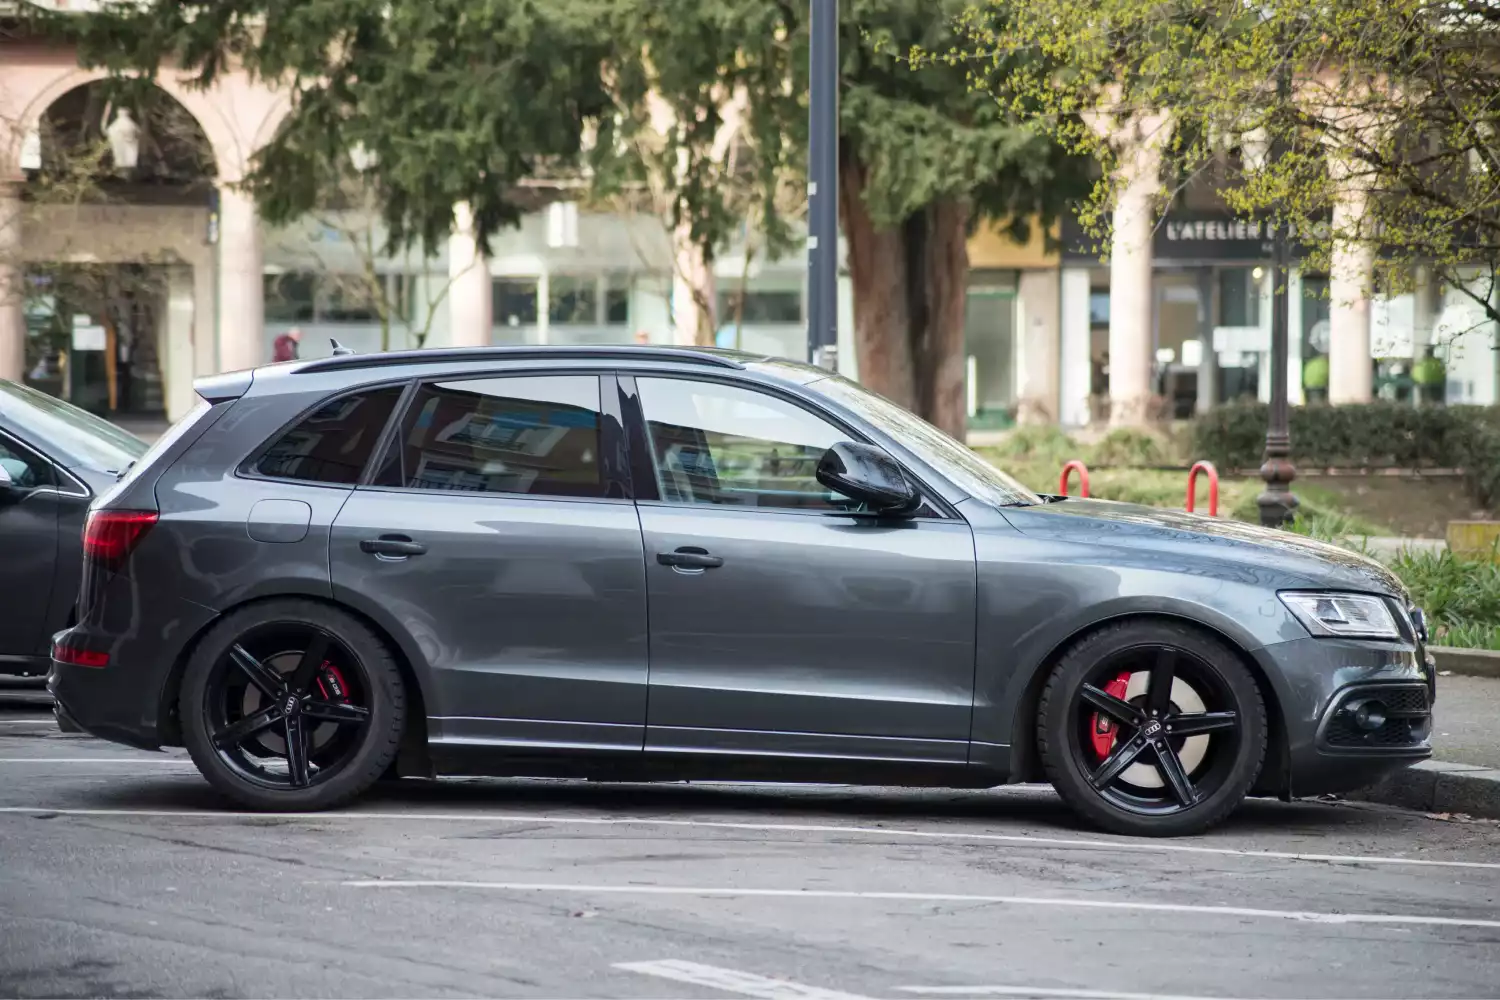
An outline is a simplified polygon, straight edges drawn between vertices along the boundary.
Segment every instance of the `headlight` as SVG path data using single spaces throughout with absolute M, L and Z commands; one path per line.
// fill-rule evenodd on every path
M 1285 605 L 1313 636 L 1357 638 L 1400 639 L 1401 635 L 1386 600 L 1378 597 L 1357 594 L 1303 592 L 1287 592 L 1279 595 Z

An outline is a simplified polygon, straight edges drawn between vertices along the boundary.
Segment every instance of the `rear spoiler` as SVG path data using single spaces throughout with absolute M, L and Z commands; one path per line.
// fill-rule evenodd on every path
M 194 389 L 198 396 L 211 404 L 215 404 L 240 398 L 247 392 L 253 382 L 254 370 L 244 370 L 203 377 L 194 381 Z

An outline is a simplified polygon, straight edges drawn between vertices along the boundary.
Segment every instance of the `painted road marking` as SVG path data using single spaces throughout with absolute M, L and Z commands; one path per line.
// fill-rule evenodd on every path
M 616 964 L 614 968 L 722 991 L 769 1000 L 871 1000 L 860 995 L 826 989 L 786 980 L 769 978 L 746 972 L 687 961 L 670 959 Z
M 337 883 L 346 887 L 368 889 L 411 889 L 434 888 L 535 892 L 747 898 L 752 897 L 775 898 L 867 900 L 907 902 L 943 902 L 1010 905 L 1020 907 L 1066 908 L 1184 914 L 1282 920 L 1326 924 L 1357 924 L 1460 927 L 1500 930 L 1500 920 L 1473 919 L 1405 914 L 1341 913 L 1113 900 L 978 894 L 877 891 L 640 885 L 590 885 L 452 880 L 351 880 Z
M 987 985 L 962 987 L 947 986 L 935 987 L 899 987 L 900 991 L 929 996 L 983 997 L 988 996 L 1009 997 L 1054 998 L 1058 1000 L 1229 1000 L 1221 997 L 1180 996 L 1152 993 L 1139 993 L 1117 992 L 1077 989 Z
M 141 809 L 119 808 L 101 809 L 0 805 L 0 814 L 46 814 L 54 816 L 209 819 L 270 818 L 323 822 L 359 820 L 382 821 L 513 823 L 611 827 L 628 826 L 872 836 L 889 839 L 918 839 L 942 842 L 999 843 L 1041 849 L 1066 849 L 1237 857 L 1254 860 L 1314 862 L 1327 864 L 1435 867 L 1500 871 L 1500 862 L 1431 859 L 1394 856 L 1368 856 L 1244 850 L 1155 841 L 1097 840 L 926 830 L 892 827 L 867 827 L 830 824 L 802 824 L 663 819 L 643 817 L 585 817 L 549 814 L 526 815 L 513 813 L 349 811 L 316 813 Z
M 193 766 L 192 760 L 183 758 L 163 758 L 159 757 L 147 758 L 105 757 L 90 758 L 70 757 L 2 757 L 0 764 L 136 764 Z

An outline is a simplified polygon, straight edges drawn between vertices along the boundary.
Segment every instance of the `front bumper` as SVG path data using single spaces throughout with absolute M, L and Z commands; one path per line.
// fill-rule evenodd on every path
M 1431 712 L 1435 696 L 1435 671 L 1423 648 L 1414 644 L 1316 638 L 1305 638 L 1267 646 L 1261 652 L 1268 675 L 1279 679 L 1282 718 L 1286 731 L 1286 756 L 1282 790 L 1296 797 L 1347 791 L 1371 785 L 1388 774 L 1430 757 Z M 1361 729 L 1354 712 L 1361 701 L 1373 703 L 1385 720 L 1378 725 Z

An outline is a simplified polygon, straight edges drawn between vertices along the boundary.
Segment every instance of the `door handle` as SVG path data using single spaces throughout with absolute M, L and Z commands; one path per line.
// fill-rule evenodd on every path
M 392 557 L 405 557 L 424 554 L 427 550 L 425 545 L 412 541 L 409 537 L 401 535 L 385 535 L 374 539 L 366 539 L 359 542 L 361 551 L 373 555 Z
M 709 554 L 706 550 L 695 547 L 683 547 L 671 552 L 662 552 L 657 554 L 657 560 L 659 564 L 681 569 L 704 569 L 721 567 L 724 562 L 723 558 Z

